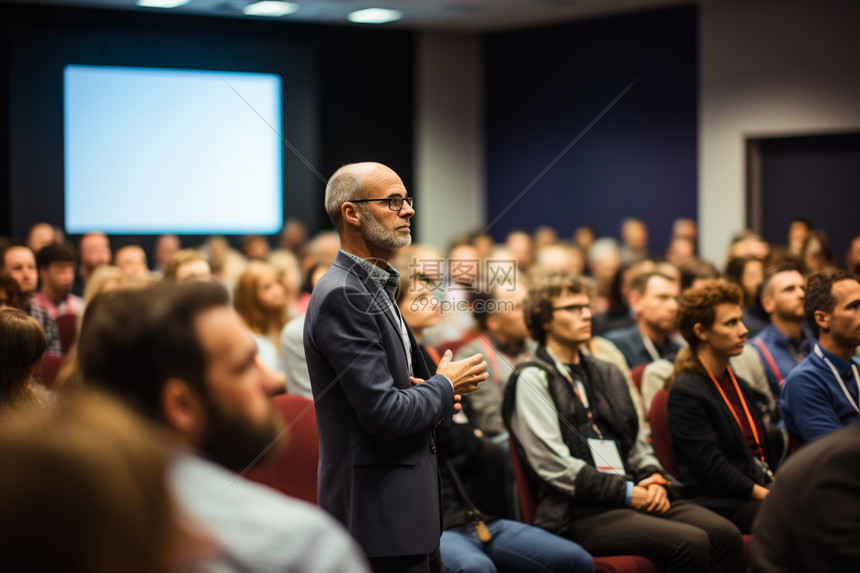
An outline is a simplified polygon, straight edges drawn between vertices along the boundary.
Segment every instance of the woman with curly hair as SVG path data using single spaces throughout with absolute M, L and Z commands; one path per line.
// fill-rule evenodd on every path
M 754 394 L 745 381 L 736 376 L 729 365 L 729 358 L 742 353 L 749 332 L 742 322 L 743 293 L 739 286 L 720 281 L 714 281 L 704 286 L 687 291 L 679 300 L 678 328 L 689 345 L 679 353 L 668 396 L 668 419 L 678 471 L 676 476 L 683 483 L 686 497 L 728 518 L 744 533 L 749 533 L 755 516 L 773 478 L 769 466 L 773 461 L 767 442 L 767 429 L 761 418 Z

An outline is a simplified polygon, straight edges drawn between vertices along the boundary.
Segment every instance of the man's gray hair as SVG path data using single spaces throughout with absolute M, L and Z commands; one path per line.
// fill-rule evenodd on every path
M 356 164 L 346 164 L 338 169 L 328 180 L 325 193 L 325 208 L 336 230 L 341 233 L 343 224 L 341 210 L 341 205 L 348 200 L 365 198 L 366 193 L 363 187 L 363 180 Z

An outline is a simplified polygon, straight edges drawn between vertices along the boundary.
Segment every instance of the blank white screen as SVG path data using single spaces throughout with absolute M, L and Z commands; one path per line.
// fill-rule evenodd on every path
M 192 234 L 227 233 L 278 233 L 283 223 L 281 123 L 281 81 L 278 75 L 266 74 L 93 66 L 67 66 L 64 71 L 65 223 L 68 233 L 83 233 L 95 229 L 115 234 L 154 234 L 168 232 Z

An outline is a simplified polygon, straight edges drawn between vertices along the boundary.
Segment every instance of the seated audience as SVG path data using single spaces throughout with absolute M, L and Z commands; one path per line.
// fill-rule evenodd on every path
M 32 297 L 37 288 L 38 280 L 35 257 L 31 249 L 23 245 L 13 243 L 0 254 L 0 273 L 5 273 L 17 282 L 21 295 L 21 308 L 38 321 L 45 333 L 47 340 L 46 352 L 57 356 L 61 355 L 61 349 L 59 331 L 55 321 L 46 310 L 33 302 Z
M 98 294 L 107 292 L 121 288 L 125 281 L 122 273 L 119 268 L 109 264 L 105 264 L 98 267 L 91 275 L 83 294 L 83 298 L 85 309 Z
M 306 306 L 299 302 L 303 282 L 298 256 L 291 251 L 278 249 L 271 252 L 267 260 L 277 271 L 284 287 L 287 312 L 289 319 L 306 311 Z
M 192 249 L 184 249 L 176 252 L 166 263 L 163 269 L 163 279 L 167 281 L 184 282 L 197 280 L 207 282 L 212 280 L 212 272 L 209 264 L 203 254 L 196 250 Z
M 181 244 L 179 237 L 174 234 L 163 234 L 157 238 L 154 249 L 154 271 L 157 273 L 162 273 L 169 260 L 180 250 Z
M 811 352 L 815 342 L 812 332 L 805 322 L 804 302 L 805 280 L 797 267 L 784 265 L 769 271 L 762 285 L 761 300 L 762 309 L 770 316 L 770 322 L 751 342 L 760 355 L 772 395 L 778 401 L 786 376 Z
M 596 313 L 602 313 L 607 311 L 609 307 L 609 299 L 612 282 L 621 265 L 621 252 L 616 240 L 608 237 L 604 237 L 593 241 L 588 249 L 588 270 L 595 283 L 594 308 Z
M 624 355 L 630 368 L 664 358 L 674 359 L 684 343 L 673 334 L 678 305 L 679 283 L 668 275 L 656 271 L 635 276 L 631 283 L 629 301 L 637 323 L 627 327 L 608 332 L 604 336 L 617 346 Z
M 744 349 L 748 331 L 741 319 L 742 292 L 738 286 L 722 282 L 714 282 L 705 286 L 688 291 L 681 297 L 678 318 L 679 329 L 689 346 L 680 352 L 675 365 L 675 376 L 668 395 L 668 423 L 672 438 L 678 477 L 683 484 L 685 497 L 727 517 L 744 533 L 749 533 L 755 516 L 773 478 L 770 469 L 778 460 L 772 457 L 767 438 L 767 429 L 759 414 L 752 391 L 743 379 L 737 378 L 729 365 L 729 358 L 740 354 Z
M 437 296 L 444 309 L 441 320 L 431 328 L 426 329 L 424 336 L 426 343 L 435 347 L 447 342 L 469 340 L 474 336 L 471 302 L 473 295 L 481 281 L 481 272 L 486 266 L 486 261 L 493 261 L 497 264 L 504 265 L 511 269 L 516 268 L 515 256 L 507 250 L 493 249 L 486 259 L 480 259 L 477 249 L 468 243 L 454 244 L 449 250 L 447 258 L 443 259 L 440 254 L 436 260 L 428 253 L 423 255 L 412 263 L 421 274 L 428 274 L 428 266 L 440 268 L 443 274 L 437 286 Z
M 741 287 L 743 294 L 743 301 L 742 308 L 744 313 L 743 320 L 750 332 L 750 336 L 756 336 L 767 324 L 766 318 L 759 310 L 757 303 L 759 288 L 764 279 L 764 263 L 762 259 L 751 257 L 743 257 L 730 260 L 726 267 L 726 280 Z
M 742 543 L 740 531 L 726 519 L 696 504 L 669 496 L 675 489 L 657 460 L 640 427 L 621 372 L 611 365 L 581 353 L 591 337 L 591 301 L 585 284 L 572 274 L 554 273 L 534 281 L 524 305 L 525 318 L 532 336 L 539 344 L 535 360 L 520 364 L 506 387 L 502 413 L 522 459 L 536 486 L 536 525 L 575 541 L 594 555 L 636 554 L 646 556 L 667 571 L 740 571 L 742 567 Z
M 788 239 L 788 250 L 792 255 L 800 256 L 812 229 L 810 221 L 802 217 L 798 217 L 791 220 L 789 224 L 787 239 Z
M 26 412 L 5 423 L 0 430 L 0 457 L 5 460 L 0 477 L 0 553 L 3 557 L 3 571 L 7 573 L 63 573 L 75 571 L 91 573 L 184 573 L 202 570 L 190 565 L 203 565 L 207 540 L 178 510 L 167 483 L 168 455 L 158 443 L 150 427 L 121 405 L 105 396 L 85 394 L 66 398 L 50 410 Z
M 846 269 L 849 274 L 860 274 L 860 235 L 853 237 L 845 254 L 845 261 Z
M 573 238 L 574 244 L 580 248 L 583 253 L 589 253 L 590 248 L 596 238 L 596 232 L 594 228 L 589 226 L 581 226 L 574 229 Z
M 211 559 L 211 570 L 252 572 L 273 571 L 345 572 L 367 570 L 365 562 L 347 533 L 321 510 L 242 479 L 237 473 L 262 462 L 280 435 L 281 423 L 265 391 L 270 376 L 256 359 L 256 347 L 229 302 L 227 291 L 216 283 L 191 282 L 178 285 L 164 284 L 141 290 L 124 290 L 101 297 L 87 316 L 77 351 L 83 378 L 88 384 L 110 391 L 167 430 L 163 434 L 174 450 L 168 480 L 180 508 L 203 527 L 218 545 Z
M 85 288 L 93 273 L 99 266 L 103 265 L 110 264 L 112 259 L 110 243 L 108 238 L 103 232 L 97 231 L 93 231 L 83 235 L 80 240 L 78 245 L 79 265 L 79 275 L 73 293 L 79 296 L 83 296 Z
M 666 261 L 680 268 L 685 264 L 696 258 L 696 246 L 693 240 L 683 237 L 673 237 L 670 241 L 665 251 L 664 256 Z
M 260 358 L 266 367 L 283 374 L 280 359 L 280 338 L 282 329 L 287 322 L 286 301 L 285 289 L 275 268 L 261 261 L 251 261 L 236 283 L 234 294 L 234 302 L 236 310 L 257 343 Z
M 558 243 L 559 239 L 557 231 L 554 227 L 547 225 L 542 225 L 535 229 L 533 236 L 533 240 L 534 252 L 536 253 L 545 247 Z
M 482 355 L 488 366 L 489 379 L 479 385 L 478 389 L 463 399 L 463 410 L 471 423 L 489 437 L 500 436 L 506 439 L 507 433 L 501 414 L 501 407 L 504 388 L 518 361 L 530 357 L 533 350 L 523 315 L 522 305 L 527 293 L 526 277 L 521 273 L 512 289 L 499 284 L 477 291 L 473 300 L 473 315 L 479 334 L 472 340 L 460 348 L 455 355 L 454 360 L 467 358 L 477 353 Z
M 267 239 L 261 235 L 249 235 L 241 237 L 240 244 L 240 248 L 242 253 L 247 259 L 252 260 L 264 261 L 268 258 L 270 249 Z
M 697 224 L 695 220 L 690 218 L 677 218 L 673 223 L 672 238 L 684 238 L 696 243 L 698 237 Z
M 808 273 L 815 273 L 827 268 L 837 268 L 836 260 L 830 247 L 826 233 L 821 230 L 812 230 L 804 245 L 801 254 L 802 259 Z
M 484 513 L 494 500 L 488 498 L 490 493 L 503 498 L 503 482 L 500 478 L 505 472 L 505 451 L 507 444 L 501 446 L 487 439 L 476 436 L 470 424 L 454 424 L 450 427 L 437 429 L 438 456 L 441 479 L 444 530 L 441 537 L 440 550 L 444 573 L 494 573 L 498 571 L 541 571 L 547 573 L 586 573 L 594 570 L 593 558 L 578 544 L 534 526 Z
M 80 317 L 83 313 L 83 299 L 71 293 L 74 284 L 76 263 L 76 254 L 74 248 L 67 244 L 52 244 L 44 247 L 36 256 L 39 275 L 41 280 L 41 289 L 33 295 L 33 302 L 48 312 L 55 321 L 60 316 L 70 314 Z
M 20 288 L 15 280 L 7 274 L 0 272 L 0 310 L 7 308 L 15 308 L 20 310 L 24 310 Z
M 113 263 L 125 276 L 138 277 L 148 276 L 149 272 L 146 254 L 142 247 L 136 244 L 126 244 L 121 246 L 114 252 Z
M 621 237 L 623 245 L 621 249 L 621 262 L 634 262 L 651 256 L 648 250 L 648 232 L 647 227 L 643 221 L 635 218 L 626 218 L 621 223 Z
M 715 266 L 709 261 L 699 258 L 694 258 L 679 267 L 680 277 L 680 289 L 682 293 L 688 289 L 700 286 L 711 280 L 722 277 Z
M 585 269 L 585 258 L 581 249 L 574 245 L 566 243 L 554 243 L 543 247 L 537 251 L 535 261 L 535 267 L 542 269 L 565 270 L 577 274 L 581 274 Z
M 771 253 L 770 245 L 761 236 L 750 230 L 745 230 L 733 236 L 726 258 L 726 264 L 733 259 L 742 258 L 757 258 L 764 261 L 768 261 Z
M 26 244 L 37 256 L 41 249 L 47 246 L 58 242 L 57 231 L 51 224 L 44 222 L 39 222 L 32 225 L 28 231 L 26 238 Z
M 855 571 L 860 560 L 860 545 L 857 541 L 860 525 L 860 422 L 847 427 L 819 440 L 793 455 L 780 470 L 779 479 L 775 481 L 754 525 L 750 550 L 751 570 L 755 573 L 781 573 L 815 571 L 841 572 Z
M 313 396 L 303 342 L 305 316 L 304 312 L 289 320 L 282 330 L 280 343 L 281 347 L 281 359 L 282 367 L 287 379 L 287 393 L 299 395 L 313 400 Z M 310 267 L 306 288 L 309 294 L 317 282 L 329 268 L 329 264 L 319 263 Z
M 530 234 L 523 230 L 513 230 L 507 236 L 505 242 L 505 247 L 513 256 L 517 263 L 518 269 L 522 272 L 528 272 L 533 262 L 535 250 L 532 238 Z
M 283 229 L 279 235 L 277 247 L 280 249 L 289 250 L 298 255 L 306 243 L 308 236 L 308 231 L 307 226 L 302 220 L 295 218 L 289 218 L 284 223 Z
M 817 341 L 812 351 L 786 378 L 780 399 L 779 407 L 787 431 L 807 443 L 857 421 L 860 411 L 858 396 L 860 360 L 853 354 L 860 343 L 860 281 L 838 269 L 827 269 L 808 277 L 804 306 L 807 320 Z
M 637 321 L 630 306 L 629 300 L 632 280 L 639 275 L 653 272 L 657 269 L 654 259 L 643 259 L 636 261 L 623 263 L 619 268 L 611 283 L 608 298 L 608 307 L 605 312 L 597 313 L 593 316 L 592 326 L 593 334 L 602 335 L 609 331 L 621 329 L 632 325 Z
M 41 359 L 47 344 L 44 332 L 41 326 L 35 319 L 18 309 L 7 308 L 0 310 L 0 420 L 5 419 L 12 412 L 26 405 L 47 405 L 51 400 L 51 393 L 39 384 L 36 377 L 39 371 Z

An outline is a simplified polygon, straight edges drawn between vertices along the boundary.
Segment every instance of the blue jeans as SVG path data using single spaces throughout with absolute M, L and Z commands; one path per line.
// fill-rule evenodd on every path
M 478 573 L 513 572 L 590 573 L 594 571 L 592 556 L 578 544 L 535 527 L 511 520 L 499 519 L 486 524 L 493 538 L 486 544 L 480 541 L 473 526 L 466 525 L 443 531 L 441 538 L 441 555 L 444 573 Z

